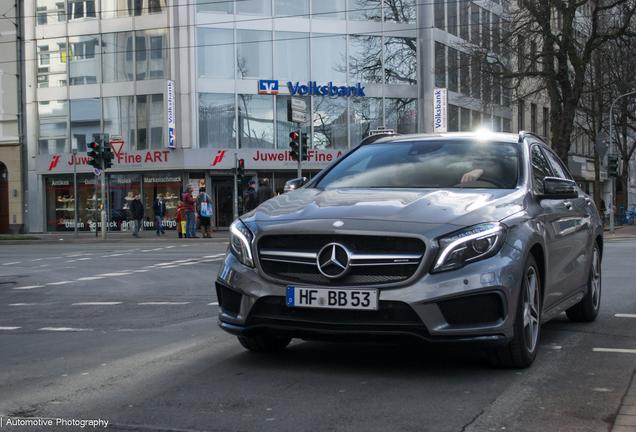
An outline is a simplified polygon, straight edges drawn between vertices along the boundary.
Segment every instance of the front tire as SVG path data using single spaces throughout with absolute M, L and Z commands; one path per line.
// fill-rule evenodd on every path
M 291 338 L 283 338 L 267 335 L 258 335 L 260 336 L 248 337 L 237 336 L 239 341 L 243 347 L 251 351 L 258 352 L 271 352 L 282 351 L 288 346 L 291 341 Z
M 533 362 L 537 353 L 540 333 L 541 311 L 541 280 L 536 261 L 531 254 L 527 259 L 520 283 L 520 289 L 515 318 L 513 338 L 509 344 L 502 347 L 493 348 L 489 352 L 489 357 L 493 366 L 511 368 L 528 368 Z
M 593 251 L 587 292 L 580 302 L 566 310 L 566 314 L 570 321 L 577 322 L 591 322 L 595 320 L 598 315 L 600 308 L 602 280 L 601 273 L 601 260 L 600 247 L 595 242 Z

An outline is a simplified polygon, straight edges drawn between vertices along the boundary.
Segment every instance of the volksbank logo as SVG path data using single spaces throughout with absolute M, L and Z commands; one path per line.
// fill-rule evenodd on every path
M 262 94 L 278 94 L 278 81 L 276 80 L 260 80 L 259 83 L 259 93 Z
M 316 81 L 301 85 L 299 82 L 287 82 L 289 90 L 292 95 L 309 95 L 332 96 L 367 96 L 364 92 L 365 87 L 358 83 L 354 86 L 334 86 L 332 82 L 330 82 L 326 85 L 319 86 Z M 259 94 L 279 94 L 278 80 L 259 80 Z

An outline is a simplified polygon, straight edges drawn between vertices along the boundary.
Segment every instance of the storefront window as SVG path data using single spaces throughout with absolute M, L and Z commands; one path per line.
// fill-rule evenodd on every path
M 99 140 L 100 132 L 100 100 L 96 98 L 94 99 L 83 99 L 71 100 L 71 120 L 70 124 L 71 132 L 71 137 L 77 139 L 77 148 L 79 154 L 87 151 L 86 144 L 95 141 Z
M 107 83 L 131 81 L 134 80 L 133 47 L 133 32 L 121 32 L 117 33 L 102 34 L 102 74 L 103 82 Z
M 271 79 L 272 75 L 272 32 L 268 31 L 248 30 L 237 30 L 237 73 L 239 79 L 255 79 L 259 78 L 266 79 Z M 246 3 L 252 3 L 249 1 L 237 3 L 237 7 Z
M 274 130 L 273 123 L 274 109 L 273 98 L 268 95 L 256 95 L 238 94 L 238 101 L 239 123 L 239 148 L 274 148 Z
M 312 79 L 319 81 L 330 81 L 342 83 L 346 83 L 346 37 L 343 35 L 331 35 L 314 33 L 312 36 Z
M 351 140 L 352 146 L 357 146 L 365 137 L 369 135 L 369 131 L 376 129 L 384 124 L 383 119 L 382 102 L 382 98 L 350 98 L 350 113 Z
M 100 55 L 100 51 L 98 47 L 100 39 L 96 36 L 78 36 L 69 38 L 69 44 L 70 48 L 69 55 L 69 73 L 70 85 L 74 85 L 95 84 L 99 83 Z M 79 4 L 79 1 L 74 4 Z
M 418 132 L 417 98 L 386 98 L 385 102 L 386 106 L 386 127 L 393 130 L 398 133 L 409 134 Z
M 199 93 L 199 148 L 235 148 L 235 99 L 233 94 L 221 94 Z
M 313 115 L 314 131 L 314 148 L 319 149 L 348 149 L 347 116 L 346 118 L 347 104 L 346 98 L 314 97 L 314 111 Z
M 124 142 L 123 150 L 133 150 L 135 133 L 134 127 L 134 96 L 122 96 L 118 97 L 103 98 L 103 116 L 104 132 L 111 137 L 115 135 L 121 135 Z
M 100 212 L 97 208 L 97 204 L 101 201 L 101 190 L 97 181 L 95 175 L 78 174 L 77 196 L 74 195 L 73 175 L 52 176 L 46 178 L 46 207 L 47 231 L 74 231 L 75 207 L 77 205 L 79 231 L 94 231 L 101 226 L 100 217 Z
M 276 67 L 276 78 L 281 80 L 300 81 L 305 81 L 309 79 L 309 33 L 281 32 L 276 32 L 275 37 Z M 288 53 L 294 53 L 293 57 Z
M 234 79 L 234 61 L 233 30 L 229 29 L 223 29 L 199 27 L 197 30 L 197 41 L 198 47 L 197 52 L 198 74 L 198 78 L 215 79 Z
M 113 175 L 109 175 L 109 201 L 111 230 L 120 231 L 134 231 L 134 220 L 131 210 L 131 205 L 136 194 L 140 194 L 141 190 L 141 176 L 138 174 L 117 174 Z M 144 214 L 144 221 L 148 215 Z
M 176 230 L 177 203 L 183 191 L 183 177 L 182 173 L 159 172 L 144 174 L 143 179 L 143 198 L 145 210 L 144 219 L 144 229 L 156 229 L 156 221 L 153 206 L 161 193 L 166 204 L 166 213 L 163 219 L 162 224 L 164 230 Z

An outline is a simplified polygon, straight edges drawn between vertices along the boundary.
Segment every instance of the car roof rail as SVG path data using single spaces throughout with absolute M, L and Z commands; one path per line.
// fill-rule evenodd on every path
M 370 135 L 364 138 L 358 145 L 359 146 L 370 144 L 375 142 L 383 138 L 390 137 L 396 137 L 402 135 L 402 134 L 392 132 L 392 131 L 382 131 L 378 133 L 377 132 Z
M 519 138 L 518 142 L 521 143 L 527 136 L 531 136 L 536 138 L 543 142 L 544 144 L 548 145 L 547 139 L 533 132 L 527 131 L 521 130 L 523 131 L 519 131 Z

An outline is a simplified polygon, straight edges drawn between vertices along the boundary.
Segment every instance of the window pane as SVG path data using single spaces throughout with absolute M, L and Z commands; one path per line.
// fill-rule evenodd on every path
M 70 85 L 96 84 L 99 83 L 99 67 L 100 63 L 99 58 L 99 40 L 98 36 L 80 36 L 69 38 L 69 44 L 70 48 L 69 57 L 69 73 Z
M 388 22 L 409 23 L 416 23 L 416 0 L 385 0 L 384 16 L 384 20 Z
M 284 80 L 301 81 L 309 80 L 309 33 L 276 32 L 275 41 L 276 63 L 276 79 Z
M 61 100 L 59 101 L 53 101 L 39 102 L 38 107 L 38 117 L 64 116 L 68 115 L 68 100 Z
M 387 84 L 398 84 L 417 85 L 417 43 L 415 38 L 397 37 L 385 37 L 385 62 L 384 71 L 385 79 Z
M 107 83 L 129 81 L 134 80 L 133 67 L 133 32 L 108 33 L 102 35 L 102 72 L 103 82 Z
M 461 131 L 463 132 L 470 131 L 471 116 L 471 112 L 469 109 L 465 108 L 461 108 L 460 110 L 461 116 Z
M 68 0 L 68 18 L 69 22 L 75 20 L 96 19 L 96 0 Z
M 349 82 L 359 82 L 382 83 L 382 38 L 378 36 L 349 36 Z
M 323 149 L 344 149 L 348 148 L 347 120 L 346 114 L 347 106 L 347 102 L 345 98 L 313 97 L 314 109 L 313 119 L 314 127 L 314 148 Z
M 40 137 L 67 137 L 67 120 L 66 116 L 61 118 L 41 118 L 39 122 L 39 133 Z
M 346 37 L 342 35 L 334 36 L 319 34 L 312 34 L 312 79 L 322 81 L 346 82 Z
M 322 0 L 318 1 L 312 1 L 312 18 L 334 19 L 338 19 L 342 20 L 346 18 L 345 17 L 346 0 Z
M 459 132 L 459 107 L 454 105 L 448 105 L 448 132 Z
M 59 139 L 42 139 L 38 140 L 38 154 L 57 154 L 70 153 L 70 149 L 68 145 L 68 140 L 64 138 Z
M 459 6 L 460 16 L 460 37 L 467 41 L 469 38 L 469 0 L 460 0 Z
M 271 0 L 244 0 L 236 2 L 236 10 L 237 14 L 263 15 L 267 16 L 271 16 Z
M 53 24 L 60 23 L 65 21 L 65 6 L 63 0 L 37 0 L 36 4 L 37 18 L 37 24 L 40 25 Z
M 239 129 L 239 148 L 274 148 L 274 140 L 273 113 L 274 109 L 273 98 L 267 95 L 253 95 L 239 94 L 238 99 Z
M 127 0 L 101 0 L 102 16 L 104 19 L 130 16 L 132 14 L 132 10 L 129 7 L 130 2 Z
M 290 140 L 289 133 L 298 131 L 298 124 L 293 122 L 288 121 L 288 105 L 290 102 L 291 96 L 286 96 L 278 95 L 276 105 L 277 127 L 277 140 L 278 148 L 281 149 L 290 150 L 289 144 Z M 311 102 L 309 97 L 302 98 L 306 103 L 306 114 L 309 119 L 310 113 L 310 106 Z M 309 132 L 309 124 L 307 123 L 302 124 L 302 132 L 305 133 Z M 308 136 L 309 143 L 311 149 L 311 140 Z M 299 96 L 293 96 L 296 98 Z
M 112 97 L 103 99 L 103 114 L 104 132 L 110 136 L 117 135 L 121 135 L 124 142 L 123 150 L 134 151 L 134 136 L 135 138 L 134 121 L 135 114 L 134 107 L 134 96 L 123 96 L 121 97 Z
M 96 98 L 94 99 L 85 99 L 71 100 L 70 104 L 71 110 L 71 120 L 70 124 L 71 132 L 71 137 L 78 138 L 78 153 L 87 151 L 85 143 L 89 143 L 99 138 L 100 130 L 100 100 Z M 80 143 L 84 143 L 83 147 Z
M 480 40 L 480 7 L 472 3 L 471 8 L 471 42 L 479 46 Z
M 459 73 L 458 66 L 458 52 L 456 49 L 448 47 L 448 89 L 451 91 L 458 92 L 458 77 Z
M 445 30 L 445 0 L 435 0 L 434 7 L 434 17 L 435 27 L 442 30 Z
M 235 100 L 233 94 L 221 94 L 199 93 L 199 148 L 235 148 Z
M 308 17 L 309 13 L 309 7 L 308 0 L 274 0 L 274 8 L 275 16 L 304 16 Z
M 149 133 L 148 128 L 148 95 L 138 95 L 137 98 L 137 150 L 143 150 L 149 148 L 148 141 L 148 137 Z
M 374 130 L 383 125 L 382 98 L 359 98 L 350 98 L 350 112 L 349 112 L 351 132 L 351 141 L 353 147 L 361 142 L 363 138 L 369 135 L 369 130 Z
M 197 32 L 198 36 L 198 47 L 197 56 L 198 66 L 198 76 L 201 78 L 217 78 L 234 79 L 234 67 L 233 30 L 228 29 L 203 28 L 199 27 Z
M 222 13 L 233 14 L 233 2 L 226 0 L 196 0 L 197 6 L 197 12 L 209 12 Z
M 168 47 L 167 30 L 163 29 L 155 30 L 135 31 L 136 73 L 137 80 L 158 79 L 164 79 L 169 77 L 168 60 Z
M 381 16 L 382 0 L 348 0 L 348 19 L 352 20 L 367 21 L 374 21 L 378 22 L 381 21 Z
M 447 2 L 447 27 L 448 27 L 447 31 L 452 34 L 456 36 L 458 35 L 458 19 L 457 12 L 458 2 L 451 0 Z
M 445 47 L 443 44 L 436 42 L 435 45 L 435 87 L 440 88 L 446 88 L 446 81 L 445 76 L 446 70 Z
M 237 30 L 237 71 L 239 79 L 259 78 L 268 79 L 272 79 L 272 33 L 268 31 L 246 30 Z
M 398 133 L 402 133 L 406 134 L 418 132 L 417 119 L 417 98 L 386 98 L 386 128 L 393 129 Z

